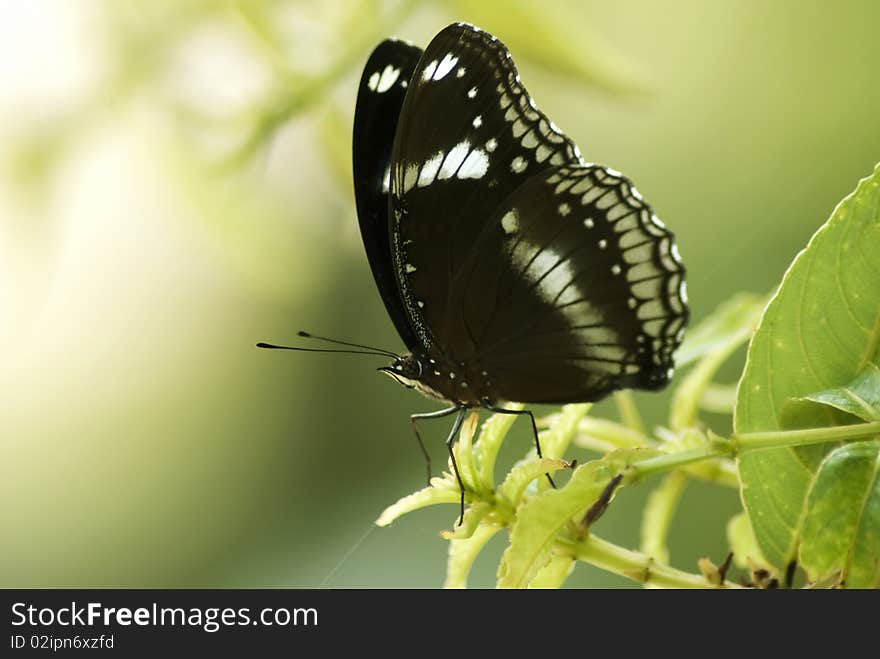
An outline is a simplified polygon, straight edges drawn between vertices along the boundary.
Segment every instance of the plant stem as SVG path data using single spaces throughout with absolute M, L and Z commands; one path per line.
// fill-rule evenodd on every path
M 716 587 L 701 575 L 686 572 L 661 563 L 644 553 L 626 549 L 591 534 L 570 546 L 575 558 L 610 572 L 620 575 L 637 582 L 667 588 L 686 588 L 690 589 L 701 588 L 741 588 L 736 584 L 726 581 Z
M 633 478 L 637 480 L 656 474 L 663 473 L 697 462 L 708 459 L 721 457 L 731 454 L 731 450 L 722 450 L 715 443 L 693 449 L 659 456 L 634 463 L 630 467 Z
M 842 441 L 868 438 L 880 434 L 880 422 L 871 422 L 850 425 L 821 428 L 814 428 L 799 430 L 745 433 L 740 435 L 733 435 L 729 441 L 733 448 L 732 453 L 741 453 L 747 451 L 776 448 L 804 446 L 836 441 Z
M 662 473 L 697 462 L 712 458 L 731 457 L 750 451 L 811 445 L 837 441 L 864 439 L 880 434 L 880 422 L 872 422 L 825 428 L 815 428 L 799 430 L 747 433 L 732 436 L 728 439 L 717 439 L 706 445 L 689 450 L 655 457 L 636 463 L 631 466 L 635 478 L 639 479 L 653 474 Z
M 631 390 L 622 390 L 614 393 L 614 400 L 620 419 L 624 426 L 631 430 L 644 435 L 645 429 L 642 419 L 634 400 Z

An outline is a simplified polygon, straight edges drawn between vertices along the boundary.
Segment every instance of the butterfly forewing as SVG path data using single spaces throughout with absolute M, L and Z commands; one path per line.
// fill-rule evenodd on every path
M 494 216 L 501 203 L 529 178 L 557 165 L 580 162 L 576 147 L 535 106 L 522 85 L 506 47 L 490 35 L 468 25 L 456 24 L 441 31 L 425 50 L 415 72 L 403 106 L 392 155 L 391 198 L 391 227 L 392 253 L 403 299 L 423 346 L 443 350 L 462 347 L 456 309 L 450 307 L 451 285 L 486 223 Z
M 679 345 L 688 314 L 683 269 L 671 233 L 663 226 L 629 181 L 618 173 L 596 165 L 560 166 L 530 179 L 498 207 L 476 241 L 474 250 L 457 274 L 452 287 L 451 305 L 460 312 L 454 316 L 466 360 L 477 366 L 499 398 L 531 402 L 562 402 L 596 400 L 613 390 L 623 388 L 661 388 L 667 381 L 675 348 Z
M 403 306 L 392 266 L 389 232 L 389 184 L 391 152 L 399 117 L 410 81 L 421 54 L 421 49 L 398 40 L 389 39 L 383 42 L 374 50 L 365 67 L 359 86 L 353 133 L 353 169 L 356 203 L 362 238 L 374 278 L 387 310 L 401 337 L 411 349 L 419 344 Z

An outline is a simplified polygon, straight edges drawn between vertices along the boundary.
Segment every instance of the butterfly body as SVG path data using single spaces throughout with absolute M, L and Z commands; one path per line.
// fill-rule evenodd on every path
M 443 401 L 458 406 L 471 408 L 495 406 L 499 401 L 493 396 L 492 385 L 488 371 L 481 368 L 479 362 L 461 360 L 457 361 L 438 354 L 433 355 L 408 353 L 395 360 L 389 367 L 384 367 L 380 370 L 408 388 L 413 388 L 429 398 Z

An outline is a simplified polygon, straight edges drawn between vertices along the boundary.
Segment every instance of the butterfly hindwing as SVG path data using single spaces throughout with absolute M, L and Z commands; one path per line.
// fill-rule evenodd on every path
M 672 236 L 626 178 L 604 167 L 584 164 L 559 166 L 530 179 L 500 205 L 476 242 L 472 255 L 457 274 L 451 296 L 467 360 L 479 366 L 501 398 L 534 402 L 564 402 L 597 400 L 617 388 L 659 388 L 665 385 L 688 315 L 683 268 Z
M 353 136 L 353 170 L 356 204 L 362 238 L 373 275 L 386 308 L 402 339 L 411 348 L 419 345 L 401 300 L 397 282 L 393 273 L 389 234 L 389 183 L 391 152 L 399 117 L 411 78 L 422 53 L 421 49 L 398 40 L 389 39 L 381 43 L 372 53 L 364 69 L 359 87 L 355 114 Z
M 563 163 L 579 162 L 577 148 L 536 108 L 521 82 L 506 47 L 494 37 L 469 25 L 455 24 L 446 28 L 435 37 L 422 55 L 403 105 L 392 156 L 390 232 L 395 271 L 407 313 L 425 349 L 457 345 L 449 303 L 450 285 L 484 226 L 504 199 L 532 176 Z

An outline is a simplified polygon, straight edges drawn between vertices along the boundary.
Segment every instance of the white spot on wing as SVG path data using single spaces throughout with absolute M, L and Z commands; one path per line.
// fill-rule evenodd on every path
M 404 178 L 404 191 L 409 191 L 415 186 L 419 173 L 419 168 L 417 164 L 413 163 L 407 166 Z
M 390 65 L 387 65 L 383 71 L 378 81 L 375 91 L 379 93 L 383 93 L 390 89 L 397 80 L 401 72 L 401 70 Z
M 473 127 L 478 128 L 482 125 L 482 120 L 481 116 L 477 116 L 473 121 L 472 123 Z
M 582 295 L 573 281 L 578 277 L 571 260 L 563 260 L 563 254 L 545 246 L 522 240 L 512 254 L 513 265 L 522 271 L 527 280 L 535 285 L 535 290 L 544 302 L 555 307 L 575 324 L 584 324 L 590 322 L 600 322 L 602 318 L 601 312 L 585 300 L 568 306 L 567 302 L 582 299 Z
M 452 71 L 458 61 L 458 57 L 453 56 L 451 53 L 447 53 L 437 66 L 435 71 L 432 77 L 434 81 L 439 80 L 446 76 L 451 71 Z
M 571 209 L 569 204 L 564 202 L 558 206 L 558 211 L 561 216 L 566 216 L 570 213 Z
M 470 143 L 466 140 L 461 142 L 451 149 L 444 160 L 438 177 L 442 180 L 448 179 L 454 176 L 466 158 L 470 150 Z
M 487 172 L 489 165 L 489 159 L 485 152 L 479 149 L 475 149 L 468 154 L 457 173 L 457 177 L 461 179 L 470 178 L 481 178 Z
M 426 161 L 422 166 L 417 185 L 420 187 L 425 187 L 434 182 L 440 167 L 444 155 L 442 151 L 438 151 L 435 155 Z
M 507 212 L 502 218 L 501 222 L 502 228 L 506 234 L 510 235 L 516 233 L 519 228 L 517 210 L 513 209 Z
M 437 68 L 437 60 L 432 60 L 425 68 L 423 71 L 422 76 L 423 81 L 427 81 L 432 78 Z
M 380 76 L 379 72 L 374 72 L 370 77 L 368 83 L 368 88 L 372 91 L 376 90 L 379 82 Z
M 520 173 L 526 169 L 527 165 L 527 161 L 521 156 L 516 156 L 511 163 L 511 170 L 516 173 Z
M 490 153 L 494 152 L 497 147 L 497 140 L 494 138 L 492 138 L 486 142 L 486 150 Z
M 477 92 L 477 88 L 476 87 L 472 87 L 468 92 L 467 94 L 468 98 L 472 99 L 476 96 Z

